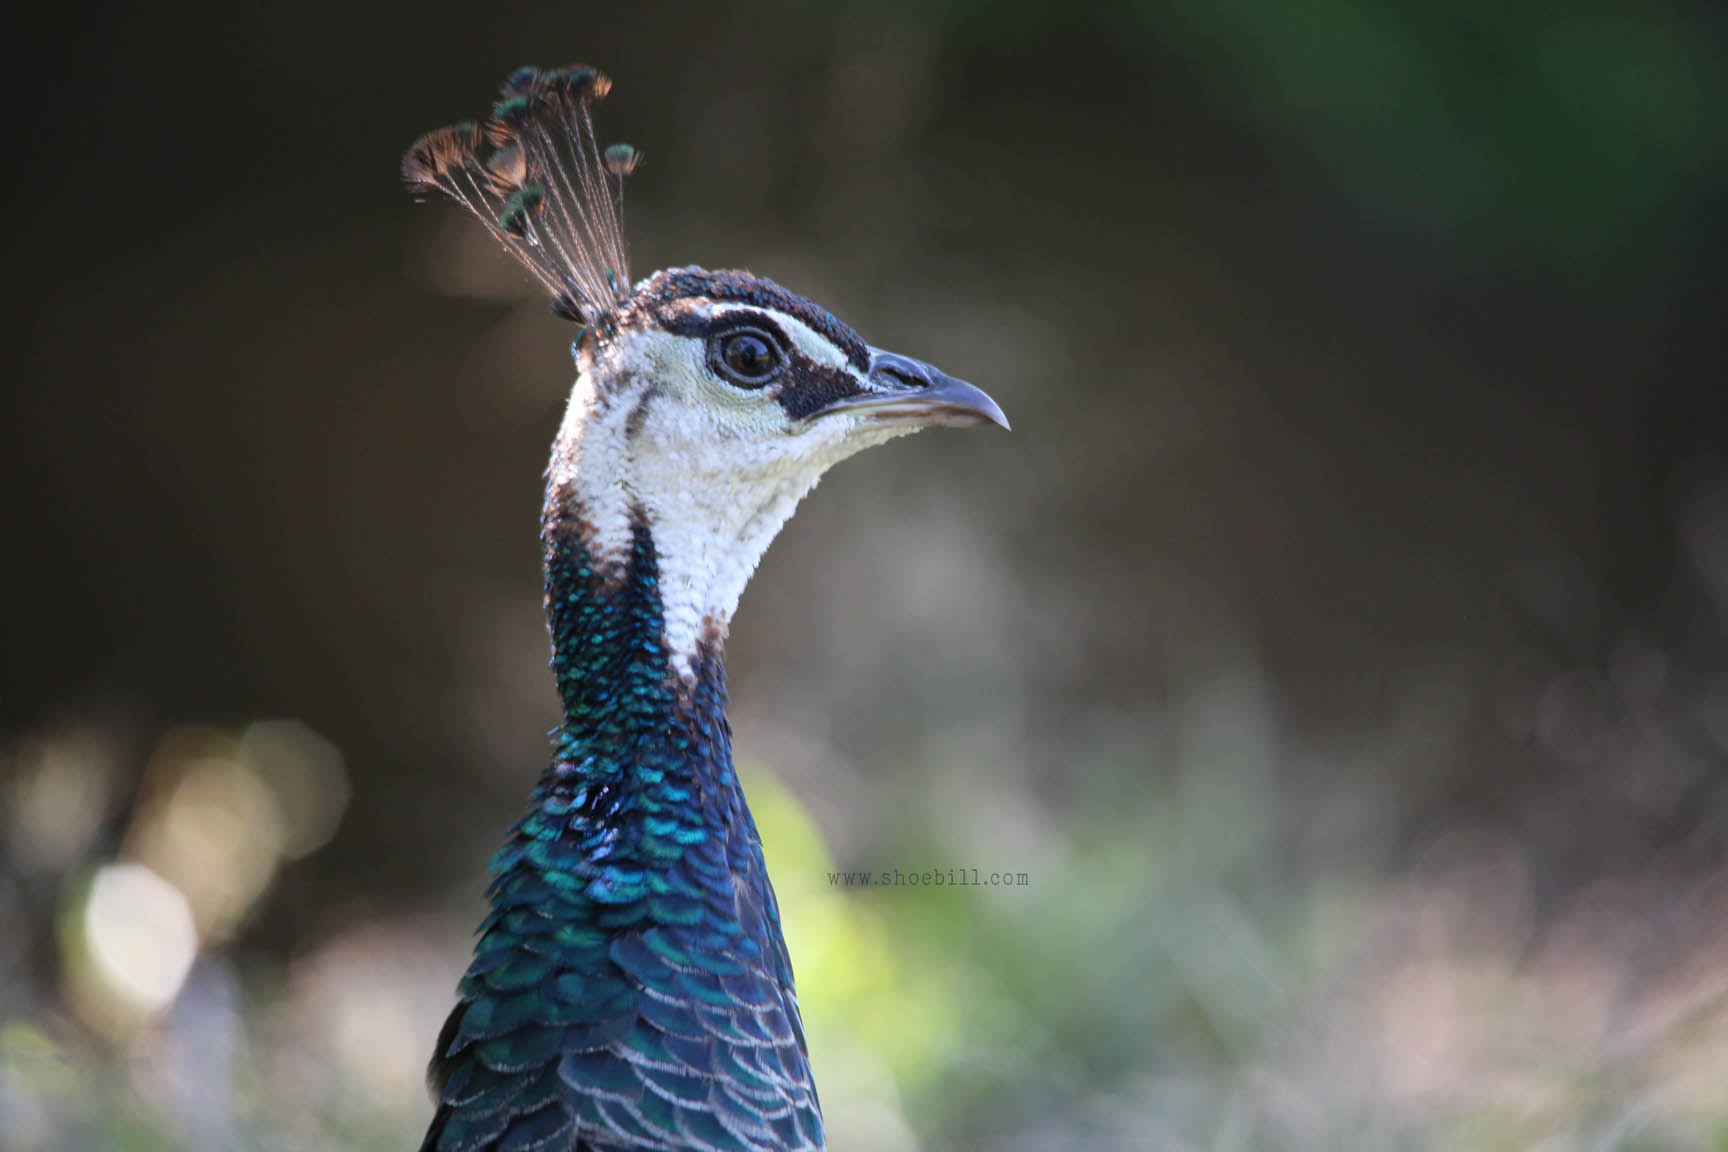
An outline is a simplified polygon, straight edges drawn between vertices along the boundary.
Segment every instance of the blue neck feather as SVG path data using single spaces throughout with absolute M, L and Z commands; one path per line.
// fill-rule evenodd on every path
M 492 862 L 491 908 L 430 1071 L 440 1105 L 423 1147 L 446 1150 L 503 1147 L 578 1149 L 821 1149 L 823 1134 L 779 918 L 753 822 L 733 772 L 723 666 L 717 638 L 696 655 L 689 681 L 673 672 L 664 639 L 656 553 L 645 517 L 636 516 L 629 557 L 603 563 L 591 552 L 579 509 L 563 505 L 554 490 L 545 516 L 546 594 L 555 673 L 564 715 L 552 762 L 540 778 L 526 812 Z

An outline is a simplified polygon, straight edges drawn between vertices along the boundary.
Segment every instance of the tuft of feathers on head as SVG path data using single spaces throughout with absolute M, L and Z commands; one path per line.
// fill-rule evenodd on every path
M 609 172 L 619 176 L 624 176 L 634 172 L 641 162 L 641 153 L 630 144 L 618 143 L 607 147 L 603 155 L 604 162 Z
M 613 314 L 631 291 L 622 223 L 623 179 L 639 165 L 641 153 L 625 143 L 600 147 L 592 123 L 591 108 L 610 91 L 611 80 L 593 67 L 576 65 L 557 69 L 519 68 L 504 81 L 490 115 L 482 124 L 467 121 L 428 132 L 404 154 L 400 174 L 410 192 L 421 198 L 440 193 L 467 207 L 552 295 L 554 313 L 600 332 L 611 331 Z

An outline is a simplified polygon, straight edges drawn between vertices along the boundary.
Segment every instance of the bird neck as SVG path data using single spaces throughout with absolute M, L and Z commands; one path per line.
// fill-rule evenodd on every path
M 675 661 L 666 643 L 658 554 L 645 516 L 632 516 L 628 549 L 600 549 L 592 538 L 592 527 L 569 489 L 554 483 L 549 489 L 543 532 L 546 599 L 554 672 L 563 712 L 553 759 L 538 795 L 555 810 L 574 799 L 576 810 L 559 823 L 591 846 L 584 865 L 671 866 L 692 842 L 756 837 L 732 765 L 721 633 L 709 628 L 682 660 Z
M 706 701 L 717 710 L 724 710 L 722 641 L 717 634 L 706 638 L 700 658 L 690 661 L 691 681 L 674 674 L 665 641 L 658 555 L 648 525 L 638 514 L 628 526 L 629 543 L 625 549 L 603 549 L 595 543 L 593 526 L 570 492 L 555 485 L 549 491 L 543 529 L 546 610 L 552 647 L 552 666 L 563 711 L 557 746 L 560 759 L 622 763 L 647 733 L 664 727 L 681 706 L 696 703 L 695 681 L 706 681 L 721 694 Z
M 634 584 L 636 594 L 654 596 L 653 608 L 636 608 L 629 622 L 681 678 L 693 682 L 702 663 L 716 657 L 740 597 L 769 545 L 832 460 L 855 449 L 848 441 L 830 451 L 804 454 L 782 444 L 758 445 L 734 435 L 694 405 L 667 399 L 678 385 L 645 356 L 612 351 L 611 359 L 578 376 L 550 461 L 544 527 L 547 539 L 579 537 L 608 598 L 617 584 Z M 579 636 L 560 637 L 554 620 L 554 640 L 562 651 L 577 652 L 585 643 Z M 659 635 L 649 635 L 643 626 L 650 617 L 660 622 Z M 652 554 L 651 571 L 640 563 L 644 547 Z
M 687 664 L 673 664 L 665 638 L 659 560 L 647 517 L 632 517 L 628 548 L 598 547 L 584 506 L 554 478 L 544 520 L 547 609 L 564 718 L 551 761 L 505 845 L 493 856 L 489 914 L 429 1072 L 440 1105 L 424 1148 L 528 1147 L 525 1134 L 585 1133 L 596 1147 L 623 1147 L 603 1135 L 657 1133 L 653 1148 L 696 1147 L 732 1152 L 768 1146 L 743 1130 L 774 1137 L 776 1147 L 818 1150 L 825 1145 L 788 958 L 759 838 L 733 772 L 719 637 L 705 638 Z M 775 1116 L 759 1115 L 761 1091 L 775 1098 Z

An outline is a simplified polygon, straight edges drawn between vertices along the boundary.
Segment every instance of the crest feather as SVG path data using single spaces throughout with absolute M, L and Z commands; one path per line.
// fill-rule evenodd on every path
M 428 132 L 408 149 L 400 170 L 409 191 L 422 198 L 436 192 L 463 204 L 552 295 L 556 314 L 606 332 L 618 307 L 628 297 L 631 283 L 622 226 L 623 179 L 640 163 L 640 153 L 624 143 L 601 149 L 592 124 L 591 108 L 610 91 L 611 80 L 593 67 L 579 65 L 558 69 L 519 68 L 504 81 L 490 116 L 481 125 L 470 121 Z

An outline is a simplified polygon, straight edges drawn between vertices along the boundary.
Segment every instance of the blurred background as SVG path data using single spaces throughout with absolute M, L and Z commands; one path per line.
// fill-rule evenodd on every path
M 539 478 L 571 375 L 565 326 L 469 219 L 400 192 L 397 157 L 422 130 L 481 113 L 513 66 L 591 60 L 616 78 L 599 130 L 647 154 L 627 197 L 634 266 L 745 266 L 825 303 L 874 341 L 984 385 L 1014 418 L 1014 433 L 932 433 L 864 456 L 834 473 L 790 524 L 744 599 L 729 649 L 737 755 L 771 855 L 836 1152 L 1073 1149 L 1724 1149 L 1728 1134 L 1728 18 L 1708 0 L 1432 3 L 759 2 L 740 6 L 549 4 L 38 11 L 9 38 L 11 347 L 0 438 L 4 621 L 0 626 L 0 1146 L 8 1150 L 410 1148 L 430 1115 L 421 1075 L 483 909 L 484 866 L 543 762 L 555 713 L 538 599 Z M 847 887 L 834 871 L 1024 872 L 1024 886 Z

